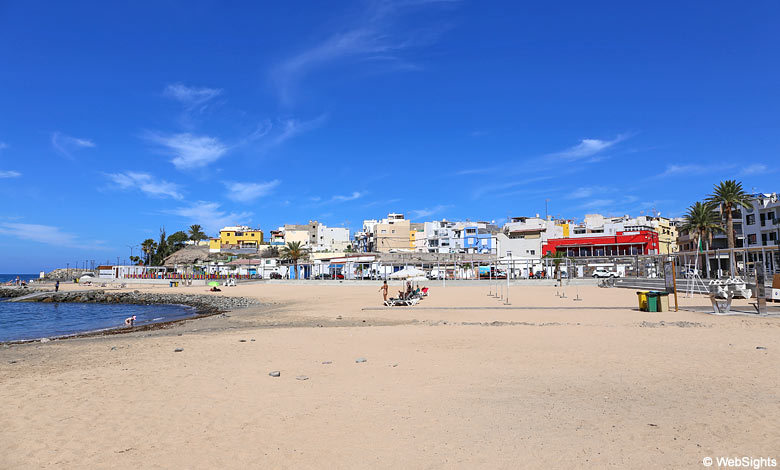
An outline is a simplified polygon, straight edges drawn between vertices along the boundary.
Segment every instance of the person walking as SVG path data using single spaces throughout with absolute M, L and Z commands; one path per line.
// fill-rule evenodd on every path
M 384 302 L 387 302 L 388 298 L 388 291 L 389 287 L 386 280 L 385 280 L 383 284 L 380 288 L 379 290 L 383 293 L 383 296 Z

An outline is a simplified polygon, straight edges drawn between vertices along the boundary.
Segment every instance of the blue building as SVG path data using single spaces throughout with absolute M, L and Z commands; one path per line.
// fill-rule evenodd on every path
M 462 229 L 463 237 L 463 247 L 466 253 L 477 253 L 488 254 L 493 252 L 494 246 L 494 235 L 486 228 L 482 228 L 477 225 L 467 225 Z

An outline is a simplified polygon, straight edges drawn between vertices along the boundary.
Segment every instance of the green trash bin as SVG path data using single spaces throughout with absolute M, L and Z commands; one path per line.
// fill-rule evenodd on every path
M 658 300 L 659 294 L 656 292 L 647 292 L 647 312 L 658 312 Z
M 648 307 L 647 298 L 648 291 L 637 291 L 638 300 L 639 306 L 640 311 L 647 311 Z

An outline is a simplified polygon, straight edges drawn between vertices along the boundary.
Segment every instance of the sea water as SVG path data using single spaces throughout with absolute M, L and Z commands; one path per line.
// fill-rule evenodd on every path
M 196 315 L 197 311 L 194 307 L 179 305 L 143 305 L 121 304 L 78 303 L 10 302 L 0 297 L 0 341 L 25 340 L 81 333 L 124 326 L 125 319 L 136 314 L 135 326 L 186 318 Z
M 25 282 L 29 282 L 32 280 L 36 280 L 39 278 L 39 274 L 22 274 L 18 273 L 12 274 L 6 274 L 0 273 L 0 284 L 4 284 L 8 282 L 16 281 L 17 277 L 21 280 Z

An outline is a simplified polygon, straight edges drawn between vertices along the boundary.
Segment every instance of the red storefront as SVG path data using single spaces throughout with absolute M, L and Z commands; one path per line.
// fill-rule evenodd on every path
M 652 231 L 619 232 L 615 235 L 550 239 L 543 246 L 543 254 L 551 254 L 561 252 L 568 257 L 619 256 L 624 255 L 640 255 L 657 254 L 659 249 L 658 233 Z

